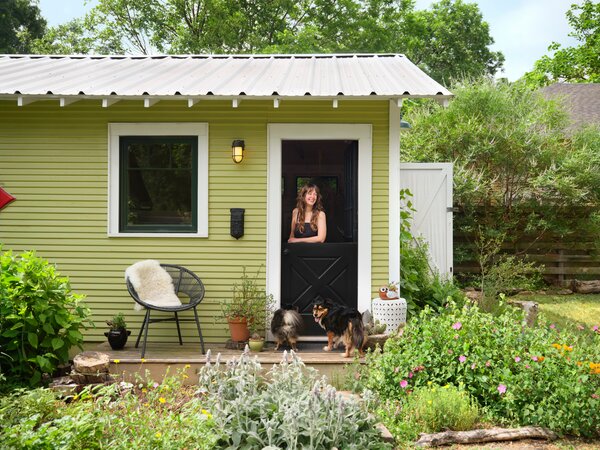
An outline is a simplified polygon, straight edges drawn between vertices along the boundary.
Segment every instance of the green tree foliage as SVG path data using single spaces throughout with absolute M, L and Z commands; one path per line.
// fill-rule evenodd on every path
M 50 27 L 42 37 L 33 41 L 30 48 L 31 53 L 42 54 L 121 54 L 125 51 L 120 39 L 114 35 L 108 34 L 102 39 L 98 39 L 94 31 L 98 29 L 98 25 L 95 21 L 95 16 L 83 19 L 75 19 L 55 27 Z
M 490 34 L 488 23 L 484 21 L 476 3 L 465 3 L 460 0 L 442 0 L 433 5 L 431 10 L 416 11 L 409 20 L 402 39 L 406 39 L 406 48 L 400 47 L 413 62 L 425 69 L 427 73 L 435 79 L 446 84 L 456 79 L 475 78 L 485 75 L 493 75 L 503 67 L 504 57 L 501 52 L 493 52 L 488 47 L 495 42 Z
M 551 84 L 558 81 L 579 83 L 584 82 L 596 83 L 600 82 L 600 3 L 590 0 L 585 0 L 581 5 L 573 4 L 571 8 L 566 14 L 569 23 L 574 30 L 570 35 L 580 42 L 580 46 L 563 48 L 556 41 L 550 45 L 548 50 L 554 52 L 552 56 L 545 55 L 536 62 L 533 70 L 525 75 L 526 82 L 533 86 L 542 86 Z
M 51 30 L 36 48 L 58 53 L 124 52 L 148 54 L 157 52 L 170 54 L 227 53 L 266 53 L 381 52 L 404 53 L 440 81 L 463 77 L 495 73 L 502 65 L 504 59 L 501 53 L 491 52 L 488 47 L 493 43 L 488 27 L 476 5 L 457 0 L 442 0 L 427 11 L 415 11 L 414 0 L 246 0 L 99 0 L 98 5 L 84 18 Z
M 567 116 L 558 102 L 546 100 L 540 95 L 521 84 L 494 83 L 488 80 L 466 85 L 458 85 L 452 89 L 457 96 L 446 109 L 433 102 L 423 103 L 409 110 L 407 118 L 414 127 L 403 136 L 403 159 L 407 161 L 454 161 L 454 202 L 461 212 L 455 216 L 455 230 L 473 237 L 473 245 L 483 251 L 482 255 L 475 255 L 458 246 L 455 250 L 457 260 L 479 260 L 486 257 L 486 246 L 491 242 L 514 244 L 526 235 L 529 240 L 545 237 L 559 239 L 585 236 L 600 245 L 600 131 L 596 128 L 582 130 L 573 135 L 565 133 L 564 128 L 567 123 Z
M 42 37 L 46 28 L 46 22 L 41 16 L 37 0 L 1 0 L 0 5 L 0 53 L 11 54 L 9 53 L 22 54 L 29 53 L 32 40 Z

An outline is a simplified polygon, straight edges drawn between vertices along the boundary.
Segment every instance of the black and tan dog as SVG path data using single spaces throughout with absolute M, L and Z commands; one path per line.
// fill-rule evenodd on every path
M 362 315 L 357 309 L 335 303 L 331 299 L 317 300 L 313 306 L 313 314 L 314 320 L 327 332 L 328 344 L 322 349 L 328 351 L 332 350 L 335 341 L 341 338 L 345 346 L 345 350 L 344 357 L 350 357 L 354 349 L 358 349 L 360 355 L 364 355 L 363 348 L 367 341 L 367 337 L 362 320 Z
M 279 346 L 284 344 L 287 342 L 294 351 L 298 351 L 296 345 L 303 322 L 301 316 L 295 307 L 291 305 L 286 305 L 274 312 L 274 314 L 271 323 L 271 331 L 275 339 L 276 344 L 274 350 L 278 350 Z

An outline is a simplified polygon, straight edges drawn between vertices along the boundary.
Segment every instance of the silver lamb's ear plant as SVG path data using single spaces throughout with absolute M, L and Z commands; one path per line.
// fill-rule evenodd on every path
M 225 435 L 223 443 L 229 448 L 239 448 L 241 443 L 252 441 L 259 448 L 284 448 L 298 450 L 304 448 L 332 448 L 333 443 L 339 448 L 371 450 L 389 448 L 381 442 L 378 431 L 374 428 L 374 419 L 355 402 L 343 402 L 336 392 L 316 370 L 305 366 L 299 357 L 291 352 L 285 352 L 281 364 L 275 364 L 265 377 L 261 375 L 261 366 L 257 358 L 244 354 L 228 361 L 225 368 L 219 369 L 217 364 L 202 367 L 200 371 L 201 407 L 211 411 L 215 422 L 221 429 L 233 431 Z
M 212 350 L 208 349 L 205 356 L 205 361 L 206 365 L 210 366 L 211 358 L 211 351 Z

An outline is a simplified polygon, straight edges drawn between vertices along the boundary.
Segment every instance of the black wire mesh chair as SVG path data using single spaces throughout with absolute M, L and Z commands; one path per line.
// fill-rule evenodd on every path
M 172 279 L 175 293 L 182 300 L 182 305 L 172 307 L 158 306 L 147 303 L 140 299 L 129 279 L 126 279 L 127 288 L 134 301 L 144 307 L 146 311 L 145 317 L 134 348 L 138 348 L 142 332 L 144 332 L 144 338 L 141 355 L 142 359 L 145 355 L 149 324 L 153 323 L 167 321 L 176 321 L 179 340 L 180 345 L 183 345 L 179 321 L 195 321 L 199 335 L 203 355 L 205 352 L 204 342 L 197 310 L 198 305 L 200 304 L 205 294 L 205 288 L 199 277 L 188 269 L 181 266 L 169 264 L 161 264 L 161 267 L 166 270 Z M 173 313 L 174 317 L 150 319 L 151 311 L 158 311 L 162 312 Z M 180 318 L 177 313 L 193 309 L 194 318 Z M 182 299 L 180 294 L 186 294 L 189 298 L 188 303 L 183 303 L 186 299 Z

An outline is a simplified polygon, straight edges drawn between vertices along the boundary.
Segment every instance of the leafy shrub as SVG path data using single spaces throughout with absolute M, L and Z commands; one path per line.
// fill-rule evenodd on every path
M 452 305 L 437 314 L 427 307 L 408 324 L 400 337 L 388 339 L 383 354 L 370 356 L 364 384 L 384 398 L 408 399 L 408 392 L 427 386 L 429 382 L 440 385 L 462 385 L 492 417 L 502 422 L 513 424 L 546 426 L 559 432 L 592 436 L 600 433 L 600 374 L 594 373 L 592 364 L 600 362 L 600 333 L 578 334 L 545 326 L 536 329 L 522 328 L 523 312 L 509 307 L 496 316 L 485 313 L 475 306 L 458 308 Z
M 442 307 L 450 297 L 457 302 L 463 301 L 464 297 L 459 289 L 454 285 L 452 280 L 443 280 L 431 266 L 429 260 L 428 243 L 423 239 L 414 237 L 409 231 L 415 210 L 410 199 L 413 194 L 407 189 L 403 189 L 400 193 L 402 203 L 401 218 L 400 257 L 402 262 L 400 270 L 400 289 L 401 297 L 406 298 L 409 317 L 427 305 L 435 309 Z
M 251 359 L 246 352 L 241 358 L 222 367 L 217 356 L 216 364 L 208 364 L 201 369 L 199 379 L 200 388 L 199 393 L 204 396 L 215 422 L 225 436 L 219 444 L 228 448 L 244 449 L 277 448 L 297 449 L 309 448 L 380 449 L 390 447 L 382 441 L 378 431 L 374 425 L 374 418 L 370 417 L 364 405 L 352 400 L 344 400 L 312 368 L 308 368 L 294 355 L 288 359 L 286 354 L 282 363 L 273 366 L 265 378 L 260 376 L 261 366 L 256 359 Z
M 43 259 L 36 256 L 34 252 L 26 252 L 18 256 L 13 255 L 11 251 L 0 254 L 0 342 L 2 370 L 7 376 L 29 381 L 31 385 L 39 384 L 43 373 L 52 373 L 62 363 L 68 360 L 70 349 L 74 346 L 82 347 L 83 337 L 80 330 L 88 324 L 89 309 L 81 302 L 83 296 L 72 293 L 68 279 L 59 275 L 53 266 Z
M 119 450 L 134 449 L 170 449 L 177 448 L 214 449 L 219 436 L 209 412 L 204 409 L 200 399 L 192 397 L 190 389 L 186 390 L 181 386 L 182 377 L 167 377 L 162 384 L 154 383 L 135 386 L 125 383 L 84 391 L 67 404 L 57 399 L 52 391 L 45 389 L 22 391 L 0 399 L 0 440 L 3 449 L 84 449 L 89 450 L 107 448 Z
M 527 262 L 520 258 L 504 255 L 484 270 L 482 270 L 481 281 L 481 286 L 484 296 L 483 305 L 485 310 L 493 310 L 498 301 L 498 296 L 500 293 L 509 294 L 517 290 L 533 290 L 543 286 L 543 281 L 542 277 L 543 267 L 533 262 Z
M 47 389 L 35 389 L 30 391 L 18 390 L 7 396 L 0 398 L 0 439 L 4 449 L 52 449 L 56 448 L 73 449 L 88 449 L 99 448 L 95 441 L 101 434 L 101 427 L 93 415 L 86 414 L 79 417 L 73 417 L 59 406 L 65 406 L 56 398 L 55 393 Z
M 454 301 L 460 303 L 464 302 L 464 296 L 460 290 L 454 283 L 452 279 L 445 280 L 437 273 L 430 268 L 428 257 L 427 243 L 421 239 L 416 239 L 415 243 L 401 242 L 401 278 L 400 287 L 401 296 L 407 300 L 407 307 L 410 316 L 427 306 L 436 310 L 444 306 L 447 302 L 449 297 Z

